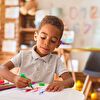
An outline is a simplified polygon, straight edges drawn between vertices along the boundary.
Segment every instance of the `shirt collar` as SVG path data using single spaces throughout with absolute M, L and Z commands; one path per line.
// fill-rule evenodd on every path
M 52 55 L 51 53 L 43 57 L 39 57 L 41 56 L 35 51 L 36 46 L 37 45 L 33 46 L 32 51 L 32 55 L 33 59 L 38 60 L 36 59 L 40 59 L 44 61 L 44 62 L 48 62 L 50 59 Z

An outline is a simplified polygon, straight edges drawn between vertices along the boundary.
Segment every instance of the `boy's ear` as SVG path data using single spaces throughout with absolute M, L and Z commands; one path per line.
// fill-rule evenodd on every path
M 57 46 L 55 47 L 58 48 L 60 46 L 61 42 L 62 41 L 59 41 Z
M 34 35 L 34 40 L 37 41 L 37 32 L 35 32 Z

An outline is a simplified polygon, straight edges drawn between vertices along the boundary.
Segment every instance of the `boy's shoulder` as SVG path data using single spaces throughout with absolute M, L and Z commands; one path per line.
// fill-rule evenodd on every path
M 55 58 L 59 59 L 61 57 L 59 55 L 51 53 L 51 55 L 54 59 Z
M 26 55 L 32 54 L 32 50 L 30 49 L 26 50 L 21 50 L 20 53 Z

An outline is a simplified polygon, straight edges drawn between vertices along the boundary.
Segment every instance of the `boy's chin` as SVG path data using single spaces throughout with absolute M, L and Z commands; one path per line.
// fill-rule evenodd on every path
M 49 52 L 42 52 L 41 51 L 40 56 L 45 56 L 51 53 Z

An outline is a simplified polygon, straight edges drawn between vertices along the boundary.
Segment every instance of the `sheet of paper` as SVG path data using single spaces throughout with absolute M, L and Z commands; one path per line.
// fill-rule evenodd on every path
M 2 51 L 7 52 L 14 52 L 15 54 L 16 50 L 16 41 L 14 40 L 4 40 L 2 46 Z
M 5 28 L 5 33 L 4 37 L 7 38 L 9 38 L 14 39 L 15 33 L 15 23 L 7 23 L 6 22 L 5 26 L 4 30 Z
M 19 0 L 5 0 L 5 5 L 18 5 L 19 4 Z
M 5 17 L 8 18 L 18 18 L 19 16 L 19 7 L 8 7 L 10 8 L 6 8 L 5 11 Z
M 45 92 L 42 94 L 41 95 L 37 92 L 26 92 L 21 89 L 13 88 L 15 89 L 11 89 L 0 92 L 0 98 L 3 100 L 9 100 L 7 99 L 12 100 L 84 100 L 84 95 L 80 92 L 70 88 L 64 90 L 60 92 Z

